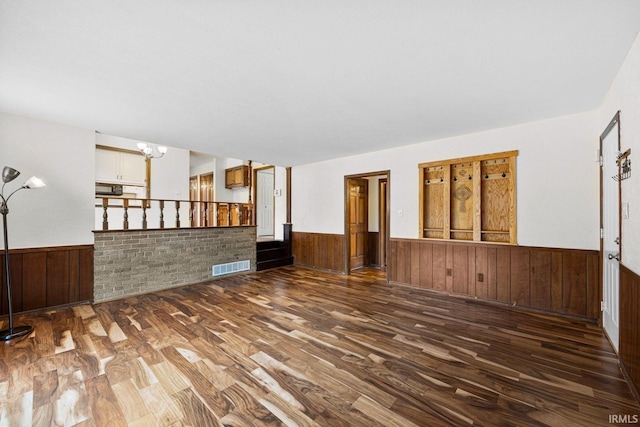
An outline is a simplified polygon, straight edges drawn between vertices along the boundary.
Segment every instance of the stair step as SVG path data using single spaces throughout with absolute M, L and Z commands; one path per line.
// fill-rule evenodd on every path
M 293 265 L 294 259 L 293 255 L 288 257 L 274 259 L 266 261 L 261 261 L 257 262 L 256 267 L 256 271 L 261 271 L 273 268 L 285 266 L 289 265 Z
M 279 248 L 266 249 L 258 250 L 256 256 L 257 254 L 257 261 L 265 261 L 273 259 L 277 259 L 282 258 L 287 256 L 287 247 L 281 247 L 283 248 L 277 247 Z
M 278 248 L 284 245 L 284 242 L 275 240 L 273 241 L 261 241 L 257 242 L 257 246 L 256 246 L 258 251 L 268 249 Z

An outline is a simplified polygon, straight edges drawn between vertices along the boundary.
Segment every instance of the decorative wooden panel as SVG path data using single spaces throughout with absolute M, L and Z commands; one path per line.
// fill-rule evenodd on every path
M 450 238 L 456 240 L 473 240 L 474 210 L 474 197 L 473 180 L 473 163 L 467 162 L 455 163 L 451 165 L 450 204 L 451 231 Z
M 622 363 L 623 369 L 628 378 L 637 399 L 640 399 L 640 290 L 640 276 L 621 264 L 620 275 L 620 315 L 619 322 L 620 326 L 619 345 L 619 356 Z
M 294 262 L 295 265 L 311 267 L 326 270 L 345 273 L 344 258 L 344 236 L 335 234 L 292 232 Z
M 21 312 L 93 300 L 94 279 L 93 246 L 88 245 L 68 247 L 55 247 L 11 250 L 9 259 L 11 272 L 12 294 L 12 300 L 14 312 Z M 7 314 L 7 303 L 4 267 L 4 252 L 0 253 L 2 296 L 0 314 Z
M 516 244 L 515 177 L 515 159 L 518 151 L 512 151 L 479 156 L 420 164 L 420 232 L 422 237 L 448 240 L 481 241 Z
M 597 320 L 599 312 L 598 300 L 599 278 L 599 255 L 597 251 L 529 247 L 467 242 L 439 242 L 435 240 L 409 239 L 391 239 L 389 278 L 391 281 L 461 295 L 554 313 Z
M 512 205 L 515 189 L 513 178 L 514 171 L 510 156 L 480 161 L 481 173 L 481 241 L 513 243 L 510 235 L 512 228 L 512 217 L 515 213 Z

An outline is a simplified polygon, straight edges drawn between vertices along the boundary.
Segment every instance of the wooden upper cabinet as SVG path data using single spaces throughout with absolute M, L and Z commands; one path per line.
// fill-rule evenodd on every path
M 225 169 L 225 188 L 232 188 L 245 187 L 249 186 L 249 167 L 246 165 L 241 165 L 236 167 Z
M 511 151 L 484 155 L 419 164 L 420 187 L 420 237 L 437 239 L 516 244 L 516 182 L 515 171 L 517 151 Z

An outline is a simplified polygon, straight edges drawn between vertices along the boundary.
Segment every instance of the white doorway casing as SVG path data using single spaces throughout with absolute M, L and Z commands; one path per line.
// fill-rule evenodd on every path
M 619 262 L 620 254 L 620 183 L 612 178 L 618 174 L 617 155 L 620 146 L 619 135 L 619 124 L 618 115 L 616 115 L 601 138 L 602 172 L 602 213 L 603 297 L 602 307 L 603 327 L 617 353 L 619 342 L 619 294 L 620 272 Z

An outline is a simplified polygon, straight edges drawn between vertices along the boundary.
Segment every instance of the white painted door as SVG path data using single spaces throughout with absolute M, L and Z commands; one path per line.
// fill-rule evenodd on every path
M 274 236 L 274 168 L 259 170 L 256 173 L 256 206 L 257 236 Z
M 603 261 L 603 326 L 616 351 L 618 350 L 619 332 L 619 289 L 620 217 L 619 182 L 611 178 L 618 174 L 617 155 L 619 150 L 618 123 L 616 123 L 602 140 L 602 187 Z

